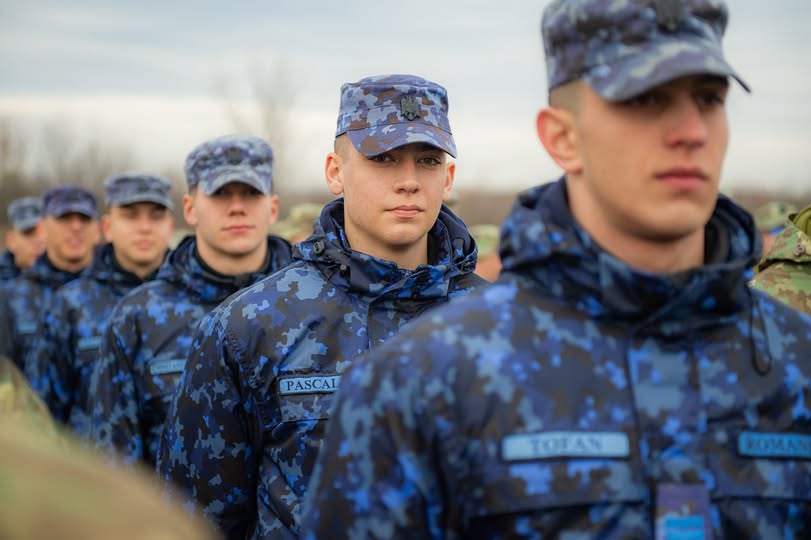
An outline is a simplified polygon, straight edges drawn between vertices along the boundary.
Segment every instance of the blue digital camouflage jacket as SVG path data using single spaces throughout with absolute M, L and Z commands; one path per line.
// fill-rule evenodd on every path
M 350 249 L 343 230 L 343 199 L 328 203 L 315 223 L 313 235 L 293 248 L 295 263 L 231 298 L 208 316 L 197 331 L 176 400 L 169 415 L 161 443 L 158 470 L 170 489 L 178 485 L 229 538 L 293 538 L 298 525 L 299 505 L 319 449 L 333 397 L 344 370 L 358 354 L 387 340 L 409 321 L 429 309 L 486 282 L 473 273 L 476 261 L 476 245 L 463 222 L 444 207 L 429 236 L 429 249 L 436 259 L 412 271 Z
M 55 295 L 51 306 L 46 314 L 42 339 L 37 342 L 29 371 L 31 384 L 44 401 L 55 419 L 70 426 L 80 437 L 88 434 L 90 419 L 87 409 L 89 397 L 88 392 L 93 368 L 100 355 L 102 341 L 110 314 L 118 301 L 127 293 L 145 281 L 134 274 L 125 270 L 116 262 L 112 244 L 105 244 L 97 248 L 92 264 L 83 271 L 80 277 L 62 287 Z
M 5 344 L 0 346 L 0 352 L 12 359 L 21 371 L 30 379 L 33 374 L 30 370 L 33 365 L 32 360 L 36 344 L 43 334 L 44 313 L 49 307 L 56 290 L 79 276 L 80 272 L 73 273 L 58 269 L 51 263 L 46 254 L 42 254 L 19 277 L 5 283 L 0 291 L 0 341 Z
M 6 250 L 0 257 L 0 284 L 11 280 L 20 275 L 20 269 L 15 265 L 14 256 L 10 251 Z
M 360 360 L 344 375 L 302 513 L 302 539 L 532 539 L 761 538 L 807 539 L 811 522 L 811 364 L 811 319 L 746 286 L 761 249 L 751 216 L 721 196 L 706 230 L 708 264 L 674 276 L 639 273 L 600 248 L 571 216 L 562 181 L 523 192 L 503 226 L 500 251 L 505 268 L 496 283 L 430 314 Z
M 290 260 L 290 245 L 280 237 L 268 236 L 268 260 L 259 272 L 235 276 L 223 276 L 204 266 L 196 253 L 195 237 L 187 237 L 168 256 L 155 279 L 133 290 L 120 301 L 111 315 L 102 345 L 101 357 L 91 376 L 88 409 L 91 415 L 91 436 L 96 446 L 112 455 L 115 449 L 126 464 L 139 460 L 154 465 L 159 436 L 173 395 L 183 370 L 193 334 L 203 316 L 233 293 L 288 264 Z

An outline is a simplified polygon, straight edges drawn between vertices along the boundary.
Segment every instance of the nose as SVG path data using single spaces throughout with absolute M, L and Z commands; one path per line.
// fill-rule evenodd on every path
M 698 104 L 691 99 L 686 98 L 679 101 L 677 105 L 672 110 L 672 117 L 666 135 L 666 143 L 670 146 L 685 146 L 689 148 L 694 148 L 699 147 L 707 141 L 708 133 L 707 120 L 704 115 Z
M 228 199 L 228 210 L 229 214 L 233 214 L 244 213 L 246 207 L 245 203 L 246 201 L 244 195 L 240 193 L 233 193 Z
M 419 182 L 417 176 L 417 164 L 414 160 L 408 159 L 404 159 L 398 168 L 396 181 L 394 187 L 396 191 L 402 191 L 412 193 L 419 190 Z

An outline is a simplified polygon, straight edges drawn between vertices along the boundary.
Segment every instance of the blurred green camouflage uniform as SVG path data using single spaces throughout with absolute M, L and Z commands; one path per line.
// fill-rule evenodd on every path
M 7 357 L 0 356 L 0 488 L 0 538 L 4 540 L 98 540 L 112 538 L 126 540 L 203 540 L 216 538 L 211 532 L 190 521 L 179 507 L 163 499 L 149 472 L 112 469 L 102 458 L 61 432 L 53 421 L 45 405 L 32 389 L 15 365 Z
M 7 422 L 12 421 L 29 426 L 34 430 L 54 439 L 58 438 L 56 427 L 44 403 L 28 384 L 25 378 L 13 362 L 4 356 L 0 356 L 0 418 Z
M 773 246 L 758 265 L 758 273 L 751 285 L 782 301 L 795 309 L 811 314 L 811 205 L 797 214 L 789 217 L 787 225 L 777 237 Z
M 286 219 L 277 223 L 273 228 L 273 232 L 293 244 L 310 236 L 313 230 L 313 221 L 318 218 L 324 205 L 322 204 L 305 202 L 295 205 L 290 210 Z

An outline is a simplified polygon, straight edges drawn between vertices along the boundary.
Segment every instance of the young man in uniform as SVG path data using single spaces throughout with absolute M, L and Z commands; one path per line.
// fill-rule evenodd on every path
M 346 367 L 363 351 L 380 345 L 417 316 L 485 282 L 473 273 L 476 261 L 475 243 L 463 222 L 443 205 L 453 185 L 455 166 L 447 157 L 457 155 L 447 116 L 447 91 L 436 83 L 410 75 L 383 75 L 342 85 L 335 150 L 326 157 L 325 175 L 331 193 L 343 196 L 324 206 L 310 237 L 294 246 L 294 264 L 231 298 L 208 316 L 198 329 L 183 381 L 162 438 L 158 470 L 170 489 L 177 487 L 230 538 L 290 538 L 296 534 L 301 516 L 300 506 L 329 417 L 333 397 Z
M 153 278 L 166 256 L 174 227 L 170 184 L 165 178 L 141 173 L 126 173 L 108 178 L 105 183 L 106 214 L 102 216 L 102 229 L 107 242 L 98 248 L 93 261 L 80 277 L 62 287 L 55 296 L 53 304 L 46 314 L 43 339 L 39 341 L 33 359 L 31 383 L 46 403 L 55 419 L 67 425 L 80 436 L 86 436 L 89 430 L 88 391 L 93 368 L 99 358 L 102 338 L 106 330 L 110 314 L 118 301 L 134 288 Z
M 39 197 L 25 197 L 12 201 L 9 205 L 7 211 L 10 229 L 6 234 L 5 242 L 7 250 L 0 256 L 0 284 L 15 278 L 24 270 L 33 264 L 34 260 L 44 252 L 45 244 L 44 227 L 40 224 L 42 219 L 42 204 Z
M 42 336 L 44 319 L 43 315 L 49 307 L 55 292 L 58 288 L 78 277 L 82 270 L 89 265 L 93 257 L 94 249 L 100 238 L 96 199 L 93 193 L 79 186 L 67 184 L 52 188 L 43 194 L 44 217 L 42 223 L 45 232 L 46 242 L 45 252 L 17 278 L 6 283 L 0 291 L 0 353 L 5 354 L 30 378 L 34 373 L 28 371 L 34 364 L 32 355 L 37 342 Z
M 265 141 L 252 136 L 226 136 L 207 141 L 192 150 L 186 160 L 185 171 L 189 191 L 183 198 L 184 217 L 196 234 L 185 239 L 170 253 L 154 280 L 133 290 L 119 302 L 112 314 L 103 340 L 101 358 L 95 368 L 90 385 L 91 436 L 97 447 L 111 453 L 116 449 L 126 464 L 139 460 L 154 466 L 160 432 L 192 344 L 193 333 L 203 316 L 238 290 L 290 263 L 290 247 L 287 241 L 267 234 L 277 216 L 278 200 L 272 189 L 273 152 Z
M 502 227 L 500 251 L 504 267 L 496 283 L 429 315 L 356 363 L 344 374 L 304 507 L 301 536 L 307 539 L 378 538 L 558 538 L 800 538 L 811 524 L 811 365 L 808 361 L 811 320 L 746 285 L 761 248 L 752 217 L 717 191 L 728 138 L 725 102 L 730 78 L 740 80 L 721 54 L 728 9 L 721 0 L 556 0 L 546 7 L 542 25 L 551 102 L 537 117 L 537 131 L 545 149 L 565 173 L 561 180 L 523 192 Z

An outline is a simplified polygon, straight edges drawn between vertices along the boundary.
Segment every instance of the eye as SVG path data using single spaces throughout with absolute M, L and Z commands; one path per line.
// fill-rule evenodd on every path
M 442 164 L 441 159 L 435 156 L 426 156 L 421 158 L 420 158 L 419 162 L 425 165 L 432 166 L 437 166 Z
M 663 104 L 664 99 L 660 94 L 654 91 L 648 91 L 623 101 L 620 103 L 624 106 L 632 108 L 642 108 L 655 106 Z
M 390 162 L 394 160 L 390 153 L 386 152 L 384 153 L 373 156 L 366 158 L 369 160 L 376 163 L 381 163 Z
M 697 92 L 695 99 L 699 106 L 707 108 L 708 107 L 720 106 L 725 104 L 727 92 L 725 89 L 704 89 Z

